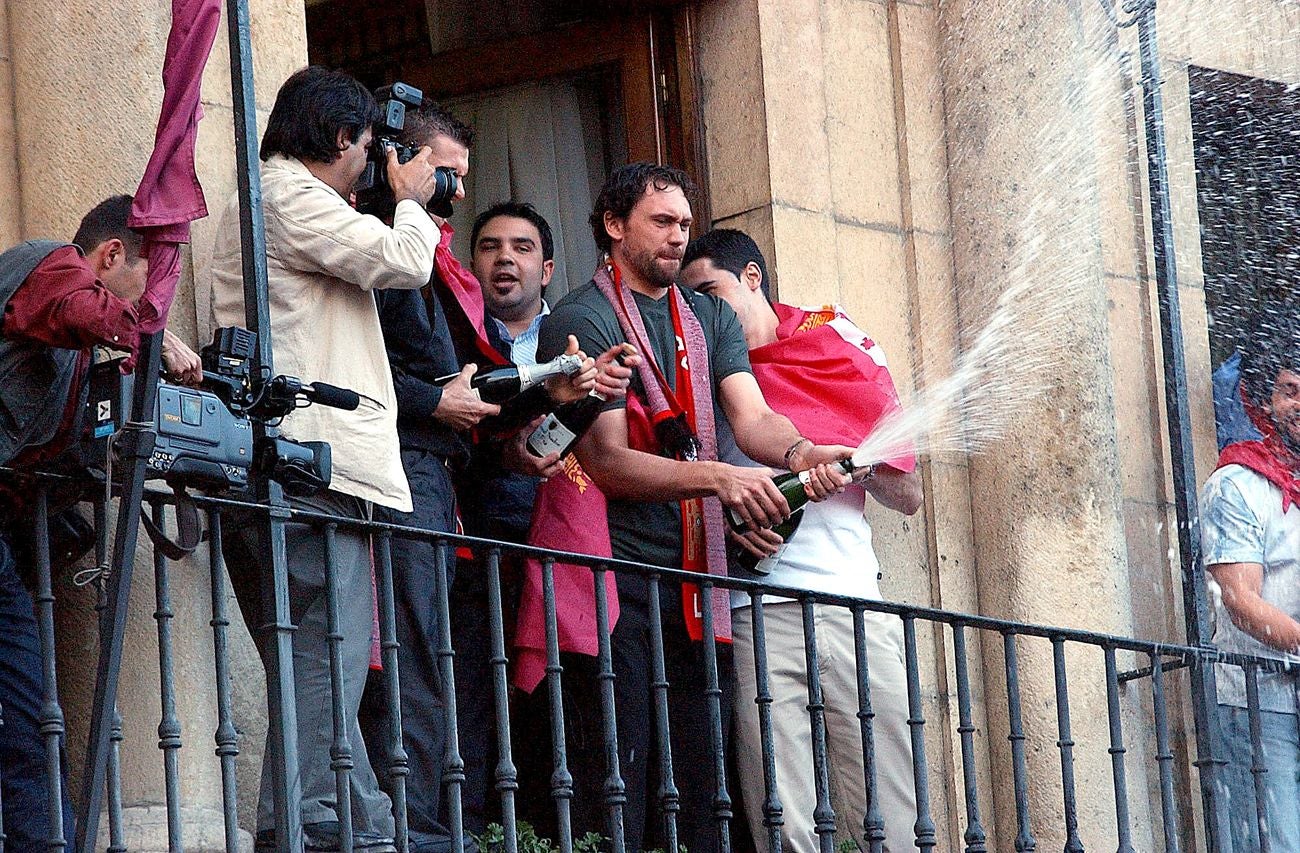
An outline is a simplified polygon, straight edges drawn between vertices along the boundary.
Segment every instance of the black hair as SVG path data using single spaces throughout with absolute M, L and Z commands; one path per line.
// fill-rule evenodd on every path
M 382 115 L 372 94 L 362 83 L 346 73 L 313 65 L 299 70 L 287 79 L 278 92 L 261 142 L 260 157 L 264 162 L 276 154 L 305 161 L 331 163 L 339 157 L 338 133 L 344 131 L 346 140 L 355 143 Z
M 125 247 L 128 262 L 133 262 L 139 256 L 143 241 L 142 235 L 127 225 L 133 201 L 132 195 L 121 194 L 109 197 L 102 201 L 84 216 L 72 241 L 84 254 L 88 254 L 104 242 L 115 238 L 121 240 Z
M 717 267 L 742 278 L 745 267 L 751 262 L 756 264 L 761 274 L 760 290 L 766 299 L 771 300 L 767 267 L 760 249 L 749 235 L 736 229 L 716 228 L 691 241 L 686 248 L 682 262 L 683 269 L 696 260 L 705 259 L 710 260 Z
M 548 222 L 535 208 L 532 204 L 512 201 L 505 201 L 495 204 L 478 215 L 472 227 L 470 243 L 472 253 L 482 229 L 491 220 L 500 217 L 511 217 L 526 220 L 536 227 L 540 237 L 543 259 L 547 261 L 554 259 L 554 244 L 553 235 Z
M 1245 396 L 1252 402 L 1261 407 L 1269 404 L 1279 373 L 1285 369 L 1300 375 L 1300 320 L 1296 312 L 1300 306 L 1293 302 L 1284 302 L 1271 305 L 1254 313 L 1247 327 L 1251 336 L 1242 347 L 1240 374 Z
M 683 170 L 647 162 L 637 162 L 620 167 L 611 174 L 602 188 L 595 202 L 589 221 L 597 247 L 607 253 L 612 247 L 612 240 L 606 231 L 604 222 L 605 214 L 609 213 L 619 219 L 626 219 L 636 204 L 645 194 L 648 187 L 652 186 L 660 192 L 675 186 L 681 189 L 689 202 L 694 202 L 698 194 L 697 186 Z
M 474 135 L 473 129 L 454 115 L 446 108 L 426 97 L 418 110 L 410 110 L 406 113 L 404 125 L 398 141 L 407 146 L 423 146 L 435 137 L 441 135 L 446 136 L 468 149 L 472 146 Z

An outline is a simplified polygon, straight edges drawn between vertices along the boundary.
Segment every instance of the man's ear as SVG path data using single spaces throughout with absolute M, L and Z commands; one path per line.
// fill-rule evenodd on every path
M 88 258 L 92 263 L 97 275 L 103 272 L 112 270 L 128 262 L 127 261 L 125 244 L 118 238 L 109 238 L 98 245 L 89 253 Z
M 763 283 L 763 274 L 757 263 L 750 261 L 745 266 L 742 271 L 742 276 L 743 280 L 750 291 L 759 291 Z
M 555 264 L 554 260 L 546 260 L 543 264 L 543 272 L 541 284 L 541 288 L 544 290 L 548 285 L 554 273 Z
M 603 217 L 604 227 L 607 234 L 612 240 L 623 240 L 624 224 L 624 220 L 616 216 L 610 211 L 605 211 Z
M 346 128 L 341 128 L 337 131 L 336 140 L 336 150 L 341 152 L 347 149 L 354 141 L 348 137 L 350 136 Z

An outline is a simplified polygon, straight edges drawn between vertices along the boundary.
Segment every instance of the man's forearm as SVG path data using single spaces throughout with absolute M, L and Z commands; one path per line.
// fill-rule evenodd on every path
M 786 453 L 803 438 L 789 418 L 770 409 L 767 412 L 749 419 L 742 424 L 733 425 L 737 444 L 748 457 L 761 464 L 780 469 L 787 468 Z
M 1245 632 L 1266 645 L 1283 652 L 1294 653 L 1300 650 L 1300 623 L 1276 607 L 1270 604 L 1257 594 L 1247 593 L 1234 596 L 1230 603 L 1225 595 L 1225 606 L 1234 624 Z
M 586 437 L 575 447 L 575 454 L 580 464 L 606 496 L 613 499 L 658 502 L 680 500 L 711 495 L 716 492 L 714 470 L 717 462 L 684 462 L 628 448 L 600 446 Z

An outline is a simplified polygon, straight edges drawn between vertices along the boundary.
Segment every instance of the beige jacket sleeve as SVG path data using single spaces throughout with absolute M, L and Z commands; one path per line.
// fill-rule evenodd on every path
M 281 232 L 279 246 L 289 266 L 302 272 L 316 272 L 357 285 L 363 289 L 414 289 L 424 286 L 432 275 L 438 234 L 431 218 L 417 202 L 405 199 L 397 204 L 392 229 L 373 216 L 359 213 L 335 193 L 322 185 L 305 184 L 298 187 L 280 204 L 277 225 Z

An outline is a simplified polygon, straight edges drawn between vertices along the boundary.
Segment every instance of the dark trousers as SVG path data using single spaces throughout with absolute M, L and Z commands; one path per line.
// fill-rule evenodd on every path
M 44 851 L 51 833 L 45 739 L 40 732 L 40 711 L 43 700 L 43 673 L 38 630 L 31 597 L 19 576 L 11 547 L 4 534 L 0 534 L 0 721 L 0 800 L 3 806 L 3 829 L 6 835 L 4 849 L 10 853 Z M 64 779 L 62 802 L 63 838 L 70 844 L 74 835 L 72 810 Z
M 443 810 L 442 781 L 447 740 L 446 710 L 437 651 L 440 642 L 435 571 L 435 548 L 434 543 L 393 537 L 391 543 L 403 741 L 409 764 L 406 786 L 407 814 L 412 851 L 447 850 L 450 836 Z M 412 495 L 413 511 L 405 514 L 377 506 L 376 520 L 442 532 L 454 530 L 455 499 L 450 475 L 442 458 L 426 451 L 407 449 L 401 453 Z M 371 677 L 361 714 L 362 730 L 379 771 L 382 786 L 391 793 L 389 721 L 381 677 Z M 456 563 L 449 551 L 447 561 L 448 583 L 452 583 Z
M 620 583 L 620 616 L 611 636 L 619 762 L 627 800 L 623 808 L 624 839 L 629 852 L 664 847 L 664 823 L 660 800 L 660 754 L 655 722 L 651 636 L 648 611 L 640 596 L 623 596 L 624 584 Z M 668 704 L 673 777 L 681 806 L 676 819 L 678 842 L 693 853 L 709 853 L 720 849 L 718 827 L 713 808 L 717 790 L 709 708 L 707 703 L 703 644 L 689 640 L 680 609 L 680 598 L 665 585 L 662 610 L 665 668 L 669 683 Z M 575 783 L 572 813 L 575 836 L 593 832 L 609 836 L 605 785 L 608 776 L 596 660 L 569 654 L 565 663 L 564 681 L 568 756 Z M 728 742 L 733 690 L 731 646 L 717 644 L 723 744 Z M 543 683 L 534 702 L 546 695 Z

